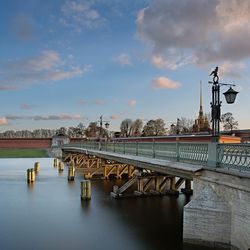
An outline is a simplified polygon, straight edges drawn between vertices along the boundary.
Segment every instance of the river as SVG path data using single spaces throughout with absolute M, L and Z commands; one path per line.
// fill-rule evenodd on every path
M 80 195 L 80 186 L 81 176 L 77 176 L 74 182 L 68 182 L 66 168 L 61 175 L 53 165 L 53 159 L 45 158 L 39 159 L 0 159 L 0 246 L 0 250 L 64 250 L 68 249 L 101 250 L 179 250 L 209 250 L 209 248 L 196 247 L 186 245 L 182 247 L 182 215 L 183 207 L 189 200 L 185 195 L 181 194 L 177 197 L 166 196 L 162 197 L 148 197 L 141 198 L 129 197 L 116 200 L 109 195 L 113 185 L 121 185 L 123 181 L 111 180 L 92 180 L 92 199 L 88 202 L 81 202 Z M 28 185 L 26 181 L 26 170 L 33 167 L 35 161 L 41 162 L 41 169 L 34 184 Z

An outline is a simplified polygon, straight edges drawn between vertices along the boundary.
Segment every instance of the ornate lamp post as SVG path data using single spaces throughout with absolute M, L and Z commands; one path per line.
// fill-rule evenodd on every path
M 212 84 L 212 99 L 211 106 L 212 126 L 212 135 L 215 136 L 219 136 L 220 130 L 220 124 L 221 118 L 220 120 L 221 113 L 221 109 L 220 92 L 220 86 L 228 86 L 230 87 L 227 91 L 223 93 L 225 96 L 227 103 L 230 104 L 234 103 L 235 100 L 238 93 L 238 92 L 232 89 L 232 86 L 236 86 L 234 84 L 230 84 L 222 83 L 219 82 L 218 70 L 217 66 L 214 71 L 211 72 L 210 76 L 213 76 L 213 81 L 209 81 L 210 84 Z

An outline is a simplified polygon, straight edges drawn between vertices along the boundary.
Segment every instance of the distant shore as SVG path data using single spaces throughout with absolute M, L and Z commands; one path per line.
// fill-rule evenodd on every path
M 49 157 L 48 150 L 44 149 L 27 149 L 21 148 L 23 149 L 0 149 L 0 158 L 36 158 Z

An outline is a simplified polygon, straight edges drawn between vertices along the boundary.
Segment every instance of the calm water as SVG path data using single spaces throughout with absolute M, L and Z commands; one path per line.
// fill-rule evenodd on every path
M 118 181 L 97 180 L 92 182 L 92 200 L 86 203 L 80 201 L 80 183 L 82 179 L 79 175 L 73 184 L 67 182 L 67 170 L 60 175 L 53 165 L 53 159 L 0 159 L 0 166 L 0 246 L 0 250 L 31 249 L 62 250 L 66 249 L 103 250 L 159 250 L 163 249 L 176 250 L 182 249 L 182 208 L 188 201 L 184 195 L 177 197 L 126 198 L 117 200 L 112 199 L 109 195 L 113 185 L 123 183 Z M 26 169 L 33 167 L 35 161 L 39 161 L 41 165 L 41 170 L 34 185 L 27 185 L 26 180 Z M 209 248 L 183 246 L 184 250 L 204 250 Z

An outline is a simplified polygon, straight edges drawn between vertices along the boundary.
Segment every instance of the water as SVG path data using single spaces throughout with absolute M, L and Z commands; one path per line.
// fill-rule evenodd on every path
M 53 159 L 0 159 L 0 166 L 0 250 L 30 249 L 35 250 L 45 249 L 50 250 L 78 249 L 91 250 L 156 250 L 166 249 L 173 250 L 182 249 L 182 213 L 183 207 L 188 201 L 184 194 L 177 197 L 171 197 L 125 198 L 117 200 L 111 198 L 109 194 L 115 184 L 121 185 L 122 181 L 92 180 L 92 198 L 90 202 L 80 202 L 80 186 L 81 176 L 77 176 L 75 182 L 68 183 L 66 169 L 61 175 L 53 166 Z M 26 169 L 33 167 L 35 161 L 40 161 L 41 170 L 34 185 L 28 185 L 26 181 Z M 184 246 L 183 250 L 204 250 L 209 248 Z

